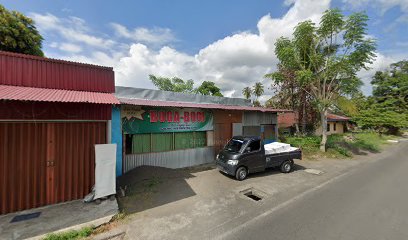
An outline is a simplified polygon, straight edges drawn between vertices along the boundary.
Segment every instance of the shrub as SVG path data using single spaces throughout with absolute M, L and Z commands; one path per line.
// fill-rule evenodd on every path
M 91 235 L 93 231 L 93 228 L 91 227 L 85 227 L 79 230 L 71 230 L 66 232 L 56 233 L 52 233 L 47 235 L 44 239 L 45 240 L 70 240 L 83 238 L 87 237 Z

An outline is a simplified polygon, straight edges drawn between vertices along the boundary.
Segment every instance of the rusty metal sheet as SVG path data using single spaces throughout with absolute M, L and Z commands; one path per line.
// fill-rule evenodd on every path
M 0 163 L 1 175 L 0 192 L 0 214 L 17 211 L 29 208 L 38 207 L 44 205 L 46 201 L 46 168 L 44 160 L 46 156 L 46 142 L 47 124 L 43 123 L 0 123 Z
M 114 73 L 112 68 L 60 60 L 15 53 L 0 51 L 0 84 L 7 85 L 44 88 L 59 89 L 86 91 L 111 93 L 115 92 Z
M 13 100 L 30 101 L 53 102 L 67 102 L 78 103 L 80 102 L 85 103 L 108 104 L 119 104 L 119 102 L 115 96 L 111 93 L 105 93 L 82 91 L 78 91 L 58 89 L 37 88 L 29 87 L 14 86 L 4 85 L 0 85 L 0 100 Z
M 83 198 L 91 189 L 94 183 L 94 144 L 106 143 L 106 122 L 4 122 L 0 122 L 0 214 L 3 214 L 60 202 Z

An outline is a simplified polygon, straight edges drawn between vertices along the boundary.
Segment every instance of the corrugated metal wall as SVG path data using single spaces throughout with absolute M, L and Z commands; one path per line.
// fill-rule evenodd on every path
M 147 153 L 139 154 L 125 155 L 124 160 L 124 172 L 127 172 L 139 166 L 147 165 L 150 166 L 157 166 L 169 168 L 179 168 L 193 166 L 206 163 L 210 163 L 214 161 L 214 147 L 206 147 L 204 148 L 198 148 L 182 150 L 171 151 L 167 152 Z
M 217 152 L 223 148 L 228 141 L 228 140 L 232 138 L 233 132 L 233 131 L 232 127 L 233 123 L 242 123 L 242 119 L 243 111 L 231 111 L 219 110 L 215 110 L 214 112 L 213 110 L 214 116 L 214 143 L 215 151 Z
M 12 119 L 25 120 L 39 120 L 43 119 L 62 120 L 110 120 L 111 116 L 112 106 L 105 104 L 72 103 L 39 102 L 13 101 L 6 101 L 0 100 L 0 119 L 4 119 L 8 120 Z
M 70 200 L 82 198 L 89 192 L 94 183 L 94 144 L 106 143 L 106 122 L 66 122 L 62 123 L 26 122 L 0 122 L 0 214 L 17 211 Z
M 46 162 L 47 148 L 46 144 L 47 132 L 47 123 L 27 123 L 23 124 L 19 123 L 0 123 L 0 176 L 1 180 L 0 185 L 0 214 L 41 206 L 46 204 Z
M 252 112 L 246 111 L 248 112 L 244 112 L 243 117 L 243 126 L 258 126 L 262 124 L 277 124 L 277 113 L 259 112 Z
M 107 92 L 112 93 L 115 91 L 114 82 L 114 73 L 112 68 L 77 63 L 38 57 L 0 51 L 0 84 L 8 85 L 45 88 L 62 89 L 99 92 Z

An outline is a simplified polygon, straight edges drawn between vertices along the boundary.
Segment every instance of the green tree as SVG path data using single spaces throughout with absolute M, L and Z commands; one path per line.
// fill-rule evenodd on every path
M 376 73 L 371 82 L 373 86 L 373 94 L 367 99 L 367 103 L 361 107 L 362 109 L 358 115 L 354 118 L 362 128 L 371 128 L 381 133 L 385 132 L 396 133 L 402 128 L 408 127 L 408 61 L 401 61 L 390 65 L 390 70 L 382 72 L 380 71 Z
M 16 11 L 9 11 L 0 4 L 0 50 L 20 53 L 39 56 L 45 56 L 41 50 L 42 46 L 43 37 L 39 33 L 34 24 L 33 20 Z
M 253 101 L 253 106 L 256 107 L 262 107 L 262 106 L 259 100 L 258 101 L 257 99 Z
M 256 82 L 252 89 L 252 92 L 256 98 L 255 99 L 254 104 L 256 100 L 257 101 L 259 102 L 258 99 L 264 92 L 264 87 L 262 83 L 260 82 Z
M 196 93 L 204 95 L 209 95 L 214 96 L 223 97 L 223 95 L 221 92 L 220 88 L 216 86 L 214 82 L 208 81 L 204 81 L 195 91 Z
M 301 22 L 295 27 L 292 39 L 281 37 L 275 44 L 275 53 L 282 66 L 295 72 L 295 78 L 299 83 L 302 88 L 306 90 L 313 100 L 317 110 L 320 114 L 321 124 L 326 127 L 328 109 L 332 107 L 337 97 L 344 95 L 350 94 L 357 91 L 361 85 L 361 80 L 357 78 L 356 73 L 362 69 L 367 69 L 367 65 L 370 64 L 375 56 L 375 44 L 374 40 L 367 38 L 366 30 L 368 18 L 366 14 L 362 13 L 354 13 L 346 17 L 336 8 L 325 11 L 317 27 L 314 22 L 308 21 Z M 322 127 L 322 139 L 320 145 L 321 151 L 326 151 L 327 133 L 326 128 Z
M 170 78 L 164 77 L 158 77 L 154 75 L 149 75 L 149 77 L 153 84 L 160 90 L 178 92 L 189 93 L 193 93 L 194 89 L 193 88 L 194 83 L 192 79 L 186 81 L 177 77 Z
M 379 104 L 384 109 L 401 113 L 408 113 L 408 61 L 404 60 L 390 65 L 390 70 L 382 72 L 381 71 L 377 71 L 371 82 L 373 86 L 373 98 L 376 104 Z
M 301 122 L 302 128 L 302 132 L 305 133 L 307 124 L 313 125 L 315 116 L 315 111 L 310 100 L 311 100 L 306 91 L 295 78 L 295 71 L 292 69 L 288 69 L 278 63 L 278 68 L 276 72 L 270 74 L 266 74 L 264 77 L 272 80 L 272 89 L 275 90 L 275 95 L 270 98 L 266 103 L 266 106 L 275 108 L 288 109 L 293 110 L 298 113 L 297 121 L 299 121 L 295 123 L 296 131 L 299 134 L 299 125 Z
M 243 96 L 244 94 L 245 99 L 250 99 L 252 94 L 252 91 L 250 87 L 246 87 L 242 90 Z

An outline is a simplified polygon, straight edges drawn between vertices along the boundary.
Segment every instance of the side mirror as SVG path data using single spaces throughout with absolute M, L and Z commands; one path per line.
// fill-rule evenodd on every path
M 246 147 L 245 152 L 250 152 L 251 150 L 251 148 L 250 147 Z

